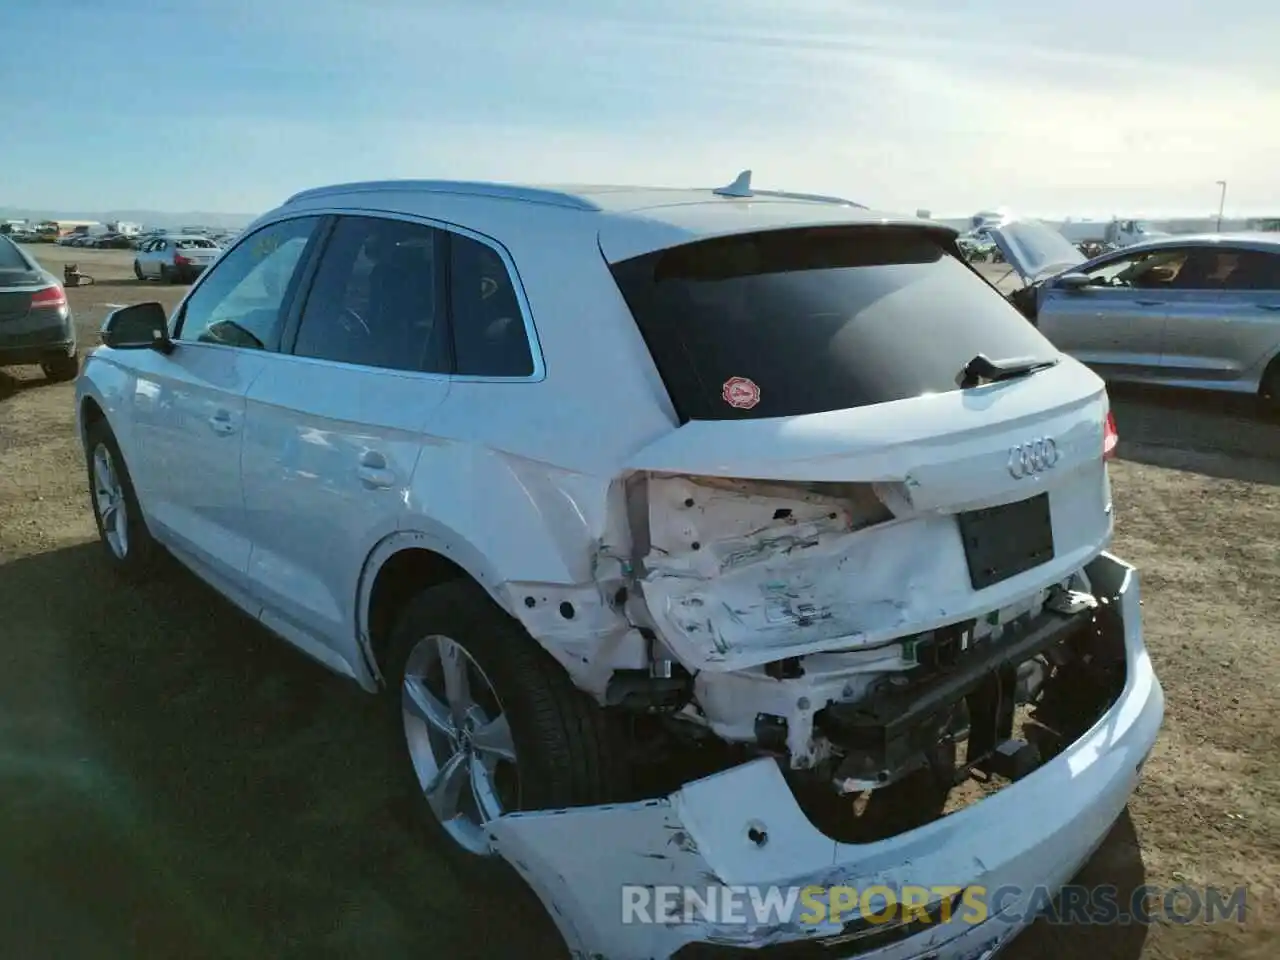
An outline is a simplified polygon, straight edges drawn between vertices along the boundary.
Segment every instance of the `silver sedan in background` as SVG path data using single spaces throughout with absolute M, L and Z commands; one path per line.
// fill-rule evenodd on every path
M 1013 219 L 996 226 L 990 233 L 1026 285 L 1009 298 L 1058 348 L 1095 368 L 1107 380 L 1257 394 L 1271 411 L 1280 412 L 1280 235 L 1263 233 L 1166 236 L 1086 259 L 1062 234 L 1040 221 Z
M 139 280 L 154 279 L 169 283 L 194 281 L 221 253 L 221 247 L 205 236 L 176 234 L 158 236 L 141 244 L 136 254 L 133 266 L 135 275 Z

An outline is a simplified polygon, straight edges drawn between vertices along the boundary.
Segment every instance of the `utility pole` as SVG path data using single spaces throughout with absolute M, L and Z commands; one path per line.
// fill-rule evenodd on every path
M 1215 183 L 1221 187 L 1220 202 L 1217 217 L 1217 232 L 1221 232 L 1223 215 L 1227 185 L 1226 180 L 1220 180 Z

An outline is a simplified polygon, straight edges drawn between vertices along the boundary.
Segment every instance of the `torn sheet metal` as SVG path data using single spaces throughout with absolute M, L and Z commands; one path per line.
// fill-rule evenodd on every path
M 697 916 L 666 923 L 624 922 L 624 884 L 652 888 L 675 885 L 705 892 L 709 886 L 889 886 L 1019 887 L 1029 900 L 1035 887 L 1057 888 L 1068 881 L 1105 836 L 1127 802 L 1163 719 L 1163 695 L 1142 642 L 1137 577 L 1131 568 L 1106 554 L 1088 568 L 1095 587 L 1115 596 L 1125 635 L 1128 675 L 1123 695 L 1084 737 L 1036 772 L 985 800 L 908 833 L 866 845 L 841 844 L 820 833 L 802 812 L 775 761 L 761 758 L 686 785 L 667 797 L 635 803 L 506 815 L 489 824 L 493 845 L 530 884 L 559 928 L 574 957 L 613 960 L 669 957 L 687 943 L 704 942 L 752 947 L 841 936 L 844 928 L 803 922 L 799 913 L 729 923 Z M 849 955 L 887 960 L 927 957 L 973 960 L 1020 928 L 1020 900 L 1005 900 L 1008 910 L 972 925 L 957 917 L 867 954 L 850 945 Z
M 863 484 L 794 485 L 664 476 L 648 481 L 649 548 L 641 584 L 647 611 L 664 642 L 690 671 L 731 672 L 786 658 L 827 651 L 865 648 L 1014 605 L 1087 564 L 1110 536 L 1110 517 L 1101 509 L 1099 484 L 1071 483 L 1055 491 L 1052 502 L 1055 557 L 1030 571 L 977 591 L 971 584 L 964 547 L 952 515 L 943 511 L 896 515 L 870 486 Z

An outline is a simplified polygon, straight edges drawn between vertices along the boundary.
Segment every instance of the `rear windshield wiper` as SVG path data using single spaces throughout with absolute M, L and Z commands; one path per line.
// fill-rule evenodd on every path
M 979 353 L 969 361 L 961 371 L 959 385 L 963 389 L 974 387 L 985 382 L 997 382 L 1022 377 L 1057 365 L 1060 359 L 1038 360 L 1031 358 L 1012 358 L 993 361 L 984 354 Z

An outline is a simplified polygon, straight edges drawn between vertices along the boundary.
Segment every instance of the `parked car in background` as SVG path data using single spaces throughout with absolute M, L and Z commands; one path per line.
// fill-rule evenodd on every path
M 1059 348 L 1096 369 L 1105 379 L 1258 395 L 1266 407 L 1280 413 L 1280 236 L 1264 233 L 1174 235 L 1129 245 L 1089 259 L 1050 226 L 1035 220 L 1013 219 L 993 229 L 993 236 L 1026 285 L 1011 295 L 1013 302 Z
M 106 234 L 95 239 L 93 246 L 100 249 L 134 249 L 134 241 L 132 237 L 121 234 Z
M 113 311 L 77 385 L 77 417 L 104 560 L 125 577 L 148 578 L 166 549 L 270 630 L 383 700 L 402 761 L 404 795 L 460 868 L 485 883 L 520 872 L 554 914 L 574 957 L 716 956 L 728 929 L 710 917 L 679 924 L 630 924 L 616 907 L 617 883 L 654 881 L 692 888 L 730 872 L 762 884 L 956 884 L 948 912 L 969 884 L 1058 890 L 1101 843 L 1129 799 L 1161 725 L 1164 698 L 1143 644 L 1138 576 L 1106 550 L 1114 533 L 1108 467 L 1118 439 L 1103 380 L 1054 346 L 964 262 L 953 229 L 832 199 L 752 190 L 747 172 L 721 190 L 538 187 L 423 181 L 346 184 L 302 192 L 258 220 L 168 314 L 156 301 Z M 849 929 L 777 924 L 734 932 L 733 946 L 846 954 Z M 948 930 L 949 956 L 986 956 L 1020 927 L 997 917 Z M 935 810 L 861 840 L 855 797 L 868 792 L 870 808 Z M 894 956 L 932 956 L 941 934 L 927 922 L 895 932 Z M 982 797 L 930 823 L 975 768 L 985 775 Z M 1014 739 L 1015 705 L 1037 721 L 1036 743 Z M 684 785 L 688 757 L 720 758 Z
M 73 317 L 60 279 L 40 266 L 33 258 L 7 237 L 0 237 L 0 366 L 38 364 L 50 380 L 61 381 L 74 379 L 79 369 L 79 358 Z
M 140 245 L 133 264 L 135 276 L 140 280 L 155 279 L 168 283 L 179 282 L 192 282 L 216 259 L 221 250 L 214 242 L 203 236 L 167 234 L 152 239 Z

